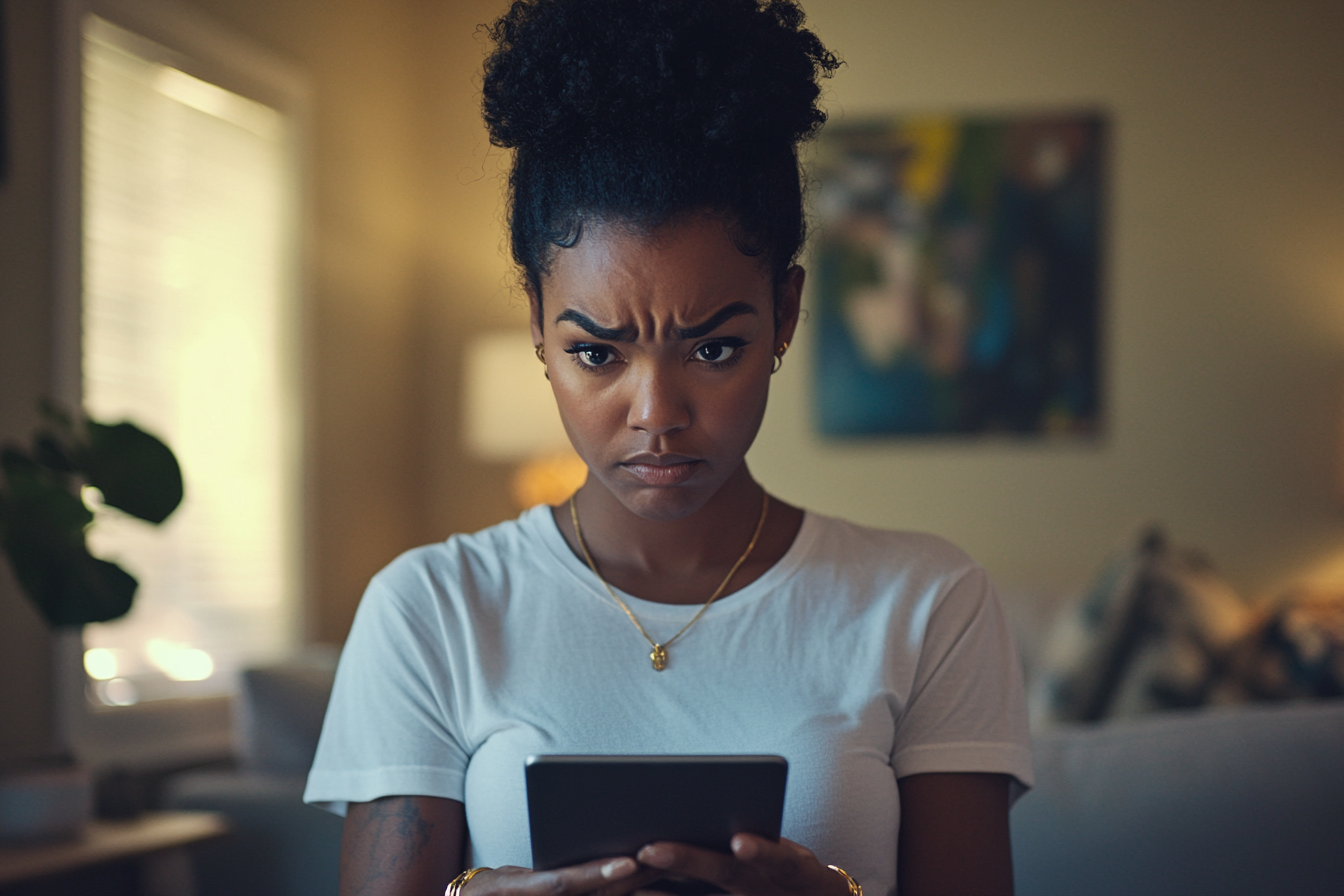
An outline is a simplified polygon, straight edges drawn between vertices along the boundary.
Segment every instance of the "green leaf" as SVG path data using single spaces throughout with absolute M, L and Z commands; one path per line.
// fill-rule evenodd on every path
M 92 557 L 81 544 L 60 552 L 9 552 L 16 577 L 47 622 L 54 627 L 79 626 L 88 623 L 109 621 L 125 615 L 131 607 L 138 584 L 135 578 L 113 563 Z
M 87 473 L 90 484 L 100 489 L 107 503 L 141 519 L 157 524 L 163 522 L 179 505 L 183 496 L 183 482 L 180 468 L 174 454 L 163 442 L 128 422 L 109 425 L 86 420 L 89 452 Z
M 75 626 L 87 623 L 110 621 L 125 615 L 130 610 L 139 582 L 115 563 L 95 558 L 85 552 L 76 568 L 76 572 L 60 606 L 64 618 L 52 620 L 54 626 Z
M 69 545 L 84 545 L 84 529 L 92 522 L 93 516 L 78 497 L 70 491 L 60 477 L 49 472 L 16 452 L 6 450 L 0 459 L 8 484 L 5 506 L 6 526 L 5 541 L 7 546 L 16 546 L 26 551 L 64 550 Z
M 78 489 L 80 476 L 100 489 L 107 503 L 151 523 L 161 523 L 180 503 L 183 493 L 181 471 L 171 451 L 161 441 L 130 423 L 107 425 L 84 419 L 78 429 L 71 417 L 49 402 L 41 406 L 48 425 L 35 436 L 31 454 L 9 445 L 0 451 L 0 547 L 8 556 L 18 582 L 51 626 L 62 627 L 116 619 L 129 611 L 139 583 L 116 564 L 93 557 L 86 548 L 85 533 L 94 516 L 83 504 Z
M 16 462 L 14 457 L 5 457 L 5 470 L 9 486 L 4 503 L 5 521 L 3 545 L 19 583 L 51 626 L 73 626 L 117 618 L 129 611 L 138 582 L 114 564 L 91 557 L 85 545 L 84 531 L 93 516 L 77 497 L 35 464 Z
M 59 440 L 49 433 L 39 433 L 34 440 L 34 456 L 38 463 L 49 468 L 66 473 L 73 473 L 76 469 L 67 449 Z

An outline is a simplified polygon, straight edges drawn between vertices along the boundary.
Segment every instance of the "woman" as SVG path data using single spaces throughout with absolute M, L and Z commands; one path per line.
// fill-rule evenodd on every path
M 854 880 L 871 894 L 1002 893 L 1012 889 L 1007 817 L 1011 786 L 1031 783 L 1021 684 L 1002 612 L 985 574 L 954 547 L 928 536 L 878 531 L 811 514 L 767 495 L 743 462 L 764 415 L 770 376 L 782 361 L 797 324 L 805 272 L 794 263 L 805 234 L 796 146 L 822 124 L 817 80 L 838 67 L 790 0 L 518 0 L 490 31 L 498 46 L 485 65 L 484 110 L 494 143 L 515 150 L 510 182 L 511 244 L 531 303 L 533 338 L 572 443 L 589 468 L 588 481 L 566 505 L 533 508 L 517 520 L 404 554 L 371 582 L 348 640 L 305 799 L 344 812 L 343 893 L 439 893 L 450 880 L 463 894 L 626 894 L 668 875 L 703 879 L 745 896 L 791 893 L 846 895 Z M 560 871 L 531 872 L 522 762 L 531 753 L 782 753 L 791 763 L 782 842 L 738 835 L 731 856 L 670 843 Z

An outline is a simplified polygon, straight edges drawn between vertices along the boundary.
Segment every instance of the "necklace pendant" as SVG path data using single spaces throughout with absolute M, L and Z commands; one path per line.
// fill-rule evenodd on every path
M 668 660 L 668 655 L 666 650 L 662 644 L 655 644 L 650 654 L 653 668 L 656 671 L 662 671 L 666 668 Z

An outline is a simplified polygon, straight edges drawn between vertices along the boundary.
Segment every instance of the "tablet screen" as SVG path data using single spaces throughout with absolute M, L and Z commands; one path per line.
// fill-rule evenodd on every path
M 525 770 L 534 868 L 539 870 L 568 866 L 600 858 L 634 854 L 644 845 L 659 840 L 683 842 L 727 853 L 732 835 L 743 831 L 776 840 L 780 835 L 787 771 L 784 757 L 768 755 L 703 756 L 699 755 L 616 756 L 545 755 L 529 757 Z M 717 888 L 698 882 L 661 881 L 649 887 L 683 894 L 717 892 Z

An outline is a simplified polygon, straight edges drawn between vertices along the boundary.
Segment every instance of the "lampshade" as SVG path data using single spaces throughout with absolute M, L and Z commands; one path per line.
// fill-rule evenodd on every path
M 465 436 L 468 450 L 479 459 L 500 462 L 514 462 L 571 451 L 542 365 L 536 360 L 530 330 L 519 329 L 487 332 L 472 338 L 468 351 L 465 381 Z

